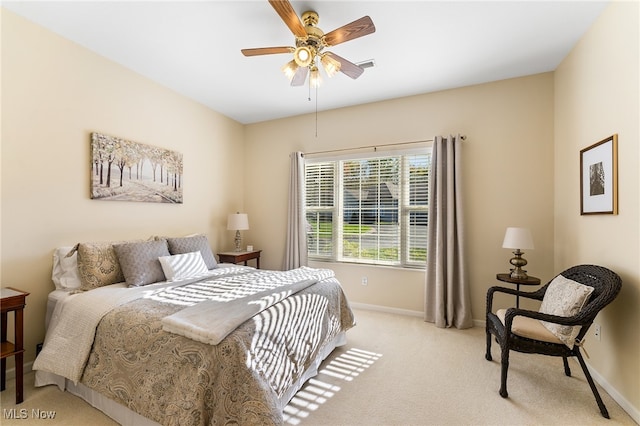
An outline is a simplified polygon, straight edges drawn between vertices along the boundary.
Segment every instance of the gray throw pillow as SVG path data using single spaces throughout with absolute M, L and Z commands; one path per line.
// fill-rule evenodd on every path
M 170 254 L 172 255 L 188 253 L 198 251 L 200 251 L 205 264 L 209 270 L 214 269 L 217 265 L 217 263 L 209 245 L 208 238 L 204 235 L 196 235 L 196 236 L 176 238 L 168 238 L 167 240 Z
M 132 286 L 141 286 L 165 280 L 164 272 L 158 258 L 162 256 L 168 256 L 169 252 L 166 240 L 156 240 L 136 243 L 118 244 L 113 246 L 115 251 L 127 285 Z

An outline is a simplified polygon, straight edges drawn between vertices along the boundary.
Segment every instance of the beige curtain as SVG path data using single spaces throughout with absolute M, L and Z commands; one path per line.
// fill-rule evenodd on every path
M 306 221 L 304 210 L 304 164 L 303 153 L 299 152 L 294 152 L 290 154 L 290 170 L 287 229 L 286 250 L 283 268 L 286 270 L 297 268 L 301 266 L 307 266 Z
M 464 249 L 463 214 L 461 188 L 461 136 L 445 138 L 435 136 L 432 151 L 432 163 L 429 182 L 429 196 L 427 258 L 425 302 L 425 321 L 434 323 L 438 327 L 472 328 L 472 324 L 470 298 L 465 266 Z

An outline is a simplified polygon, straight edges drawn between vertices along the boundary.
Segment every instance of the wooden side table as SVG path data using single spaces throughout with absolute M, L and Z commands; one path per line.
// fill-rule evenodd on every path
M 1 355 L 0 366 L 0 380 L 1 390 L 4 391 L 6 387 L 6 361 L 8 357 L 14 356 L 15 362 L 16 398 L 16 404 L 23 403 L 23 356 L 24 352 L 23 329 L 23 310 L 26 304 L 26 297 L 30 294 L 10 287 L 0 288 L 0 298 L 1 324 L 0 335 L 1 333 L 0 351 Z M 14 325 L 15 343 L 7 341 L 7 322 L 8 312 L 14 312 Z
M 242 262 L 244 262 L 245 267 L 248 260 L 255 259 L 257 269 L 260 269 L 260 260 L 261 250 L 257 250 L 253 251 L 246 251 L 234 252 L 236 251 L 218 253 L 219 261 L 221 263 L 232 263 L 236 264 Z
M 500 281 L 505 282 L 517 285 L 517 291 L 520 291 L 520 285 L 540 285 L 540 279 L 536 277 L 529 276 L 525 279 L 515 279 L 511 277 L 509 273 L 497 273 L 496 278 Z M 519 308 L 519 295 L 516 295 L 516 308 Z

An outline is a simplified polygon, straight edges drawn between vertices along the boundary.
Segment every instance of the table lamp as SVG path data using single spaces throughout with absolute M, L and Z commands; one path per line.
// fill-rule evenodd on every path
M 530 230 L 527 228 L 515 227 L 508 227 L 506 231 L 502 247 L 505 248 L 514 249 L 513 254 L 516 256 L 510 259 L 510 264 L 514 266 L 510 275 L 512 279 L 526 280 L 528 277 L 525 270 L 521 269 L 528 263 L 522 256 L 524 253 L 520 250 L 525 249 L 534 249 L 533 239 Z
M 241 249 L 241 237 L 240 230 L 249 230 L 248 216 L 247 214 L 243 214 L 239 213 L 228 215 L 227 228 L 229 230 L 236 230 L 235 239 L 235 251 L 240 253 Z

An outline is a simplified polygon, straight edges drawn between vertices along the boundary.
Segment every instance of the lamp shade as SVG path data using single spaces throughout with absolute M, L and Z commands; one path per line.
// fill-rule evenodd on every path
M 227 229 L 230 230 L 249 230 L 248 214 L 235 213 L 237 214 L 228 214 Z
M 505 234 L 502 247 L 512 249 L 534 249 L 534 245 L 532 236 L 530 231 L 528 228 L 514 227 L 508 227 Z

